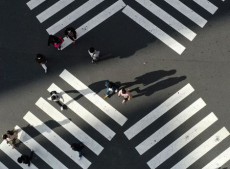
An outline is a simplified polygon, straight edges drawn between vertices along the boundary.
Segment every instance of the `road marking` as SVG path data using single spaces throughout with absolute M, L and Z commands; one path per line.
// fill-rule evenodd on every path
M 70 158 L 81 167 L 84 169 L 87 169 L 91 164 L 91 162 L 87 160 L 83 155 L 79 161 L 78 158 L 78 153 L 77 153 L 71 149 L 70 145 L 58 135 L 51 129 L 45 124 L 41 121 L 34 115 L 30 112 L 29 112 L 22 118 L 26 121 L 42 134 L 45 137 L 51 142 L 59 149 L 62 151 Z
M 90 89 L 83 83 L 69 72 L 66 70 L 64 70 L 59 76 L 70 85 L 75 89 L 78 91 L 85 97 L 94 104 L 106 114 L 119 124 L 122 126 L 127 120 L 127 119 L 124 115 L 119 112 L 109 104 L 102 98 L 100 97 L 94 92 Z
M 79 116 L 86 122 L 101 134 L 106 138 L 109 140 L 110 140 L 114 137 L 115 133 L 108 127 L 103 123 L 87 110 L 76 101 L 60 89 L 57 85 L 53 84 L 48 88 L 48 90 L 49 92 L 54 91 L 58 91 L 56 92 L 61 93 L 64 100 L 64 104 L 65 104 L 74 112 Z
M 221 129 L 207 140 L 194 150 L 179 162 L 174 166 L 170 169 L 176 169 L 187 168 L 195 162 L 209 151 L 227 137 L 229 136 L 229 134 L 228 130 L 224 127 Z
M 6 141 L 3 141 L 0 145 L 0 149 L 6 154 L 16 163 L 24 169 L 38 169 L 35 165 L 31 163 L 30 167 L 27 165 L 18 163 L 17 160 L 20 156 L 21 157 L 22 154 L 15 149 L 11 149 L 13 148 L 7 144 Z M 20 137 L 20 133 L 19 132 L 18 137 Z
M 96 154 L 99 155 L 103 149 L 103 147 L 88 135 L 83 131 L 75 124 L 67 118 L 56 109 L 52 106 L 45 100 L 42 98 L 40 98 L 35 104 L 48 115 L 52 118 L 57 122 L 70 133 L 80 141 L 84 143 L 84 144 Z
M 201 169 L 216 169 L 222 166 L 227 162 L 230 160 L 230 147 L 227 149 L 219 155 L 204 167 Z
M 160 40 L 165 44 L 176 52 L 181 55 L 182 53 L 185 49 L 185 47 L 179 43 L 174 39 L 170 36 L 155 25 L 138 13 L 133 9 L 127 5 L 122 11 L 125 14 L 138 24 L 145 29 L 150 33 Z
M 219 7 L 217 7 L 207 0 L 192 0 L 195 2 L 209 12 L 209 13 L 214 14 L 218 8 Z
M 36 141 L 32 138 L 18 126 L 17 126 L 14 128 L 20 130 L 21 136 L 19 139 L 24 144 L 29 148 L 34 151 L 35 154 L 37 155 L 50 166 L 53 168 L 58 169 L 67 169 L 67 167 L 65 166 L 51 154 Z
M 69 14 L 54 24 L 45 30 L 48 32 L 48 33 L 53 35 L 55 34 L 70 24 L 74 21 L 76 20 L 89 11 L 99 4 L 105 0 L 89 0 L 78 8 L 73 11 Z
M 0 162 L 0 168 L 3 169 L 8 169 L 4 164 Z
M 202 17 L 191 9 L 178 0 L 164 0 L 173 7 L 184 15 L 199 26 L 203 28 L 204 26 L 207 22 L 207 20 Z
M 75 1 L 73 0 L 60 0 L 53 5 L 48 8 L 38 15 L 36 16 L 37 18 L 40 22 L 41 23 L 43 22 L 58 12 L 64 8 L 71 3 Z
M 129 140 L 131 139 L 147 127 L 165 113 L 181 101 L 189 95 L 194 91 L 193 87 L 189 84 L 188 84 L 185 86 L 173 95 L 152 111 L 140 120 L 127 130 L 124 133 Z
M 42 3 L 46 1 L 47 0 L 31 0 L 26 3 L 27 5 L 30 9 L 31 10 L 35 8 L 41 4 Z
M 109 7 L 94 17 L 78 28 L 76 30 L 79 39 L 81 37 L 97 26 L 110 17 L 119 11 L 127 5 L 121 0 L 119 0 Z M 66 38 L 64 38 L 64 41 L 62 45 L 62 49 L 63 49 L 70 45 L 73 42 L 70 39 Z M 97 1 L 99 0 L 95 0 Z
M 158 154 L 153 158 L 147 162 L 147 163 L 151 169 L 155 169 L 156 168 L 165 161 L 177 152 L 191 141 L 204 131 L 209 127 L 215 122 L 218 120 L 214 113 L 211 113 L 203 119 L 198 123 L 186 132 L 176 140 L 165 148 L 165 149 Z M 211 166 L 209 169 L 212 168 Z
M 194 115 L 206 105 L 204 101 L 201 98 L 197 100 L 192 104 L 175 117 L 167 123 L 154 133 L 137 146 L 136 145 L 136 149 L 139 153 L 141 155 L 143 154 L 169 134 L 174 130 L 177 128 L 191 117 Z
M 173 28 L 181 34 L 191 41 L 195 38 L 196 34 L 184 25 L 177 20 L 172 16 L 163 10 L 155 4 L 149 0 L 135 0 L 139 3 L 144 7 L 163 21 Z

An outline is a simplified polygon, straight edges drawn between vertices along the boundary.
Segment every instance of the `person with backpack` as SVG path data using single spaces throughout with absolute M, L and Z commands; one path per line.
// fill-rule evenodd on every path
M 74 43 L 75 43 L 77 39 L 77 35 L 76 31 L 73 27 L 69 27 L 65 29 L 65 33 L 64 31 L 66 37 L 71 39 L 73 42 Z
M 106 96 L 105 94 L 104 99 L 108 98 L 109 97 L 113 94 L 118 92 L 119 88 L 119 86 L 115 83 L 112 82 L 108 80 L 106 82 L 105 80 L 106 92 Z
M 75 143 L 71 144 L 71 147 L 73 151 L 77 151 L 79 154 L 79 160 L 81 158 L 83 154 L 82 155 L 82 151 L 85 147 L 85 145 L 81 142 L 77 143 Z
M 30 155 L 29 156 L 27 155 L 22 154 L 17 160 L 19 164 L 20 163 L 21 165 L 21 163 L 28 164 L 26 165 L 30 166 L 32 158 L 33 158 L 34 151 L 31 151 Z

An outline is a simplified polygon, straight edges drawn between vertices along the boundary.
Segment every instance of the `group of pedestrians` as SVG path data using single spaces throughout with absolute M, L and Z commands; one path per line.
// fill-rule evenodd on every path
M 131 99 L 132 97 L 131 93 L 124 88 L 121 88 L 120 90 L 120 86 L 117 84 L 108 80 L 105 82 L 106 90 L 106 95 L 104 96 L 104 100 L 105 99 L 112 96 L 114 93 L 118 93 L 118 97 L 121 97 L 119 96 L 123 97 L 122 103 L 125 103 Z
M 14 149 L 18 143 L 19 142 L 18 137 L 18 133 L 19 131 L 14 129 L 13 130 L 9 130 L 4 134 L 2 136 L 3 141 L 7 141 L 5 142 L 10 145 Z M 17 162 L 21 164 L 22 163 L 28 165 L 29 167 L 33 158 L 34 152 L 32 149 L 29 155 L 26 154 L 22 154 L 19 158 L 18 156 Z M 72 143 L 70 146 L 70 147 L 73 151 L 77 151 L 78 153 L 79 158 L 80 160 L 83 155 L 83 150 L 85 147 L 85 145 L 81 142 L 77 142 L 79 143 Z
M 61 50 L 62 46 L 62 45 L 64 41 L 63 37 L 58 37 L 53 35 L 49 35 L 48 40 L 48 46 L 53 45 L 57 50 Z M 70 38 L 68 39 L 72 40 L 73 44 L 75 44 L 77 39 L 77 34 L 76 30 L 72 27 L 69 27 L 65 29 L 64 33 L 65 37 Z M 95 49 L 94 47 L 90 47 L 88 50 L 88 52 L 89 54 L 92 59 L 91 63 L 96 63 L 100 58 L 100 51 Z M 38 53 L 40 54 L 37 54 L 35 59 L 37 63 L 39 63 L 45 71 L 46 74 L 47 72 L 47 61 L 46 57 L 42 54 Z

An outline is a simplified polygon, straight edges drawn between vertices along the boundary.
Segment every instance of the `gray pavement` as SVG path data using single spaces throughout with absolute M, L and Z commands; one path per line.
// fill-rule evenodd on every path
M 51 143 L 34 129 L 27 127 L 28 123 L 22 119 L 29 110 L 33 113 L 70 143 L 77 140 L 35 106 L 35 102 L 41 97 L 45 98 L 49 96 L 47 89 L 52 83 L 58 84 L 64 91 L 74 90 L 58 76 L 65 68 L 101 97 L 105 95 L 104 81 L 108 79 L 115 82 L 126 83 L 135 97 L 125 105 L 121 104 L 121 98 L 114 96 L 106 101 L 129 119 L 124 126 L 120 126 L 109 118 L 100 114 L 100 110 L 75 91 L 69 94 L 96 116 L 102 120 L 117 134 L 110 142 L 97 134 L 94 135 L 95 131 L 87 126 L 82 120 L 68 109 L 64 115 L 80 126 L 102 144 L 105 148 L 98 157 L 87 148 L 85 154 L 92 163 L 89 169 L 113 169 L 117 168 L 126 169 L 148 169 L 147 162 L 212 111 L 218 117 L 218 121 L 200 136 L 196 138 L 161 165 L 159 168 L 170 168 L 224 126 L 230 131 L 229 109 L 230 83 L 229 77 L 230 45 L 230 26 L 229 22 L 230 14 L 230 1 L 209 0 L 219 8 L 216 13 L 212 15 L 192 2 L 182 1 L 206 18 L 208 22 L 202 29 L 171 8 L 163 2 L 153 1 L 170 13 L 175 15 L 187 26 L 194 31 L 197 35 L 193 41 L 188 40 L 158 19 L 138 4 L 132 1 L 124 0 L 124 2 L 138 11 L 161 28 L 165 29 L 175 39 L 186 47 L 185 51 L 179 55 L 126 16 L 119 12 L 89 32 L 77 41 L 76 45 L 72 45 L 59 52 L 52 47 L 47 46 L 48 33 L 44 30 L 52 23 L 58 20 L 76 7 L 72 4 L 59 13 L 42 24 L 41 25 L 35 16 L 55 1 L 46 2 L 31 12 L 24 1 L 0 1 L 0 15 L 1 19 L 0 36 L 0 84 L 1 88 L 0 103 L 0 111 L 1 115 L 0 130 L 1 134 L 17 125 L 23 127 L 36 140 L 40 142 L 48 151 L 52 151 L 56 158 L 61 161 L 69 168 L 81 168 L 63 154 Z M 206 102 L 207 106 L 167 136 L 154 147 L 141 156 L 137 152 L 135 147 L 155 131 L 161 127 L 200 97 Z M 143 117 L 188 83 L 192 85 L 195 90 L 190 96 L 173 108 L 144 131 L 129 141 L 123 133 Z M 191 169 L 201 168 L 223 151 L 229 147 L 230 138 L 228 136 L 224 141 L 189 167 Z M 94 46 L 110 57 L 96 64 L 92 64 L 87 50 L 90 46 Z M 105 2 L 71 25 L 77 27 L 81 25 L 102 10 L 112 4 L 115 0 Z M 34 60 L 36 53 L 42 53 L 48 57 L 48 74 L 44 74 L 43 70 Z M 12 169 L 18 166 L 0 150 L 0 161 Z M 38 156 L 33 163 L 40 168 L 50 168 Z M 29 152 L 24 145 L 16 149 L 20 152 Z M 222 167 L 230 167 L 229 161 Z M 84 2 L 79 0 L 76 4 Z M 51 105 L 58 108 L 56 104 Z M 57 34 L 62 35 L 63 31 Z M 142 92 L 138 93 L 139 88 Z

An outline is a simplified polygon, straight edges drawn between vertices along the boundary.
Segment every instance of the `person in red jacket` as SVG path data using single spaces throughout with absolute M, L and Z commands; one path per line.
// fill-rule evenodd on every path
M 56 49 L 61 50 L 61 46 L 64 41 L 65 40 L 61 37 L 57 37 L 53 35 L 49 35 L 48 41 L 48 45 L 49 47 L 51 43 L 55 48 L 58 48 Z

